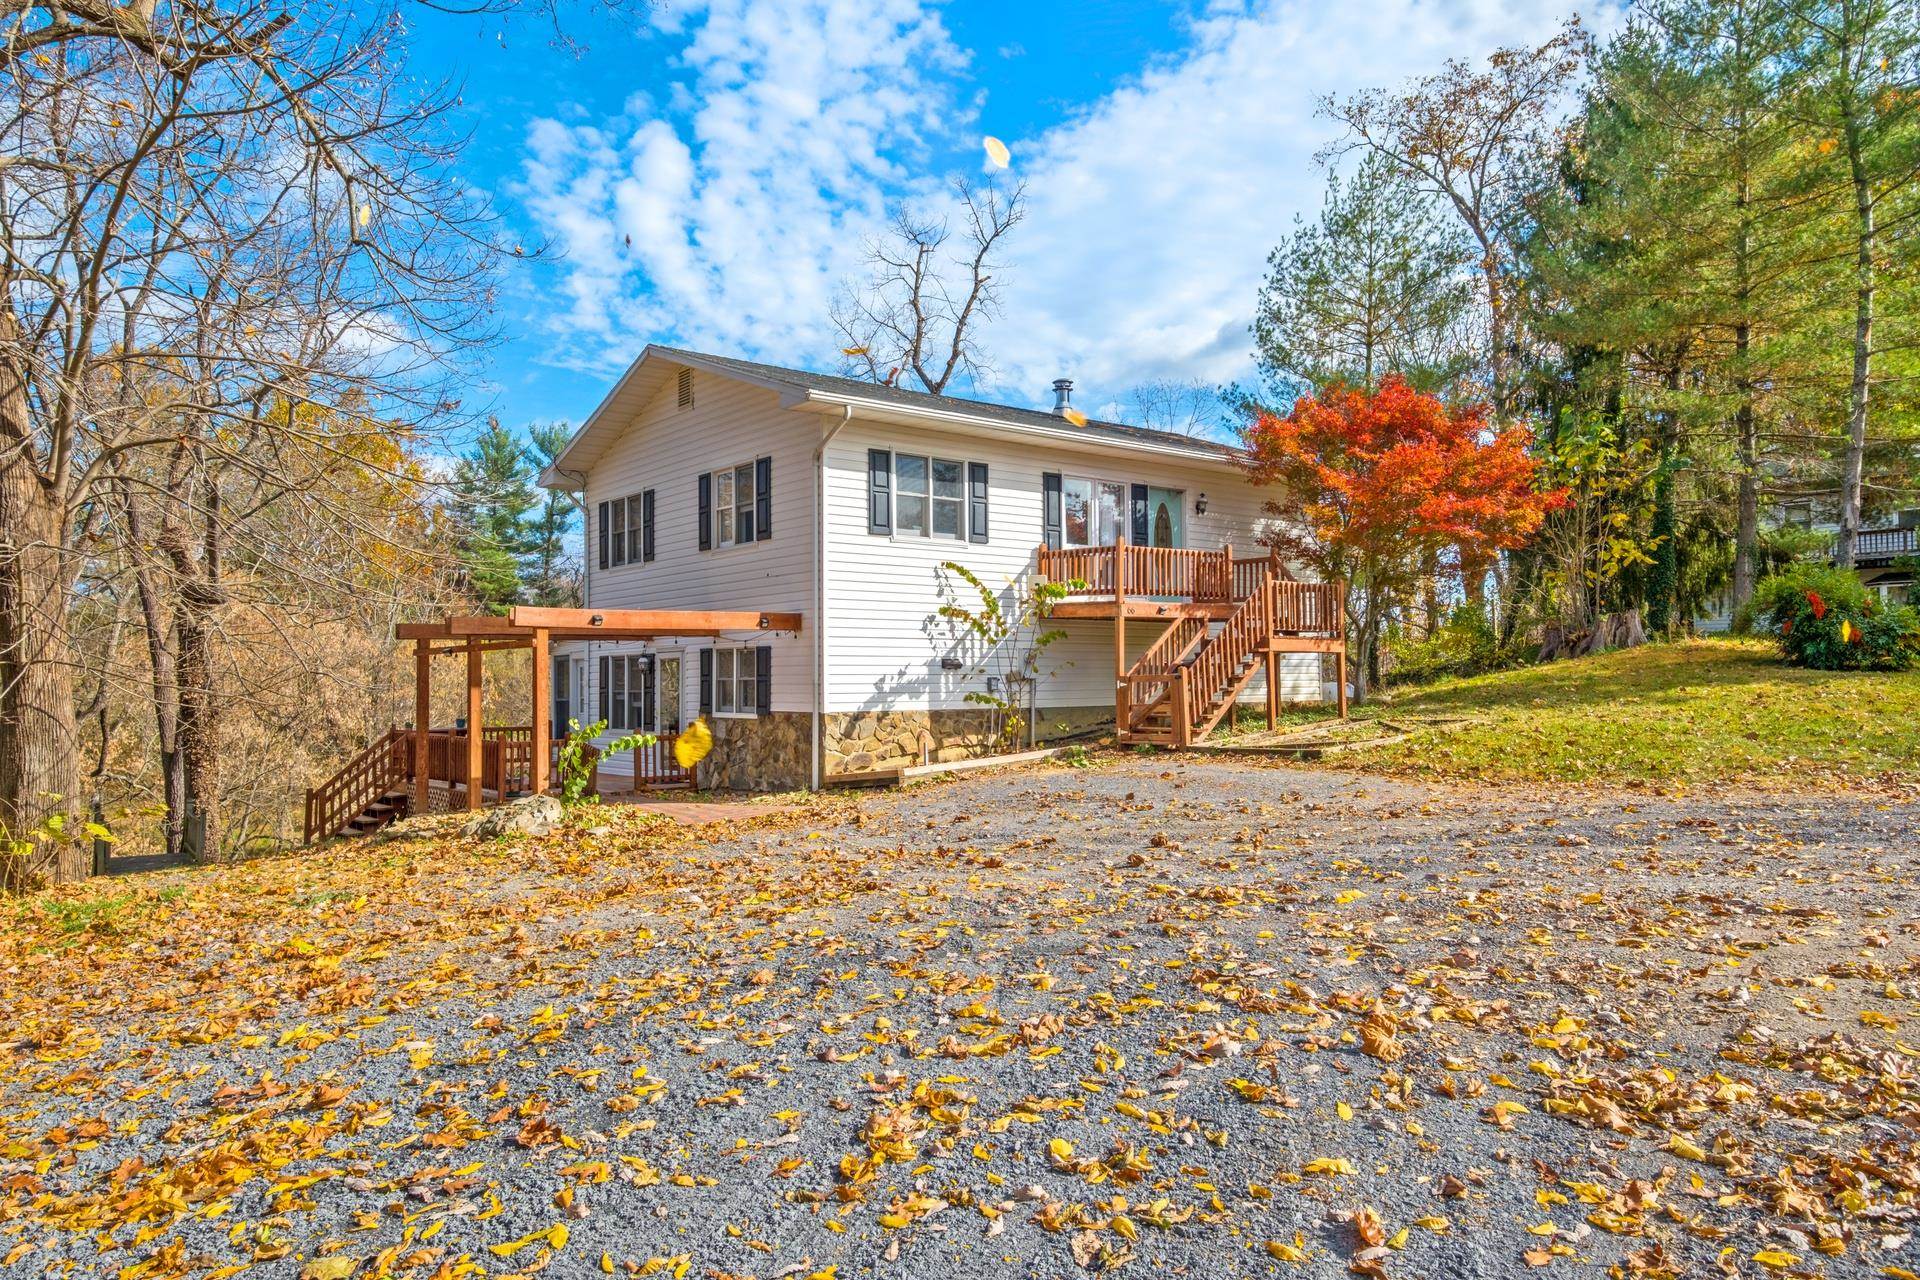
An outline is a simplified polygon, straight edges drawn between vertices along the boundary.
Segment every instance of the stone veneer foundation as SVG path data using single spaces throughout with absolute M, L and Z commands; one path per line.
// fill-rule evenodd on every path
M 828 713 L 825 718 L 825 771 L 829 774 L 868 772 L 929 763 L 945 763 L 994 754 L 989 710 L 961 709 L 926 711 L 913 710 Z M 1038 739 L 1045 741 L 1074 735 L 1113 723 L 1113 707 L 1040 708 L 1034 716 Z
M 748 791 L 779 791 L 803 789 L 810 785 L 811 761 L 810 739 L 812 719 L 810 713 L 774 712 L 748 719 L 710 718 L 714 739 L 712 751 L 699 768 L 698 783 L 705 788 Z

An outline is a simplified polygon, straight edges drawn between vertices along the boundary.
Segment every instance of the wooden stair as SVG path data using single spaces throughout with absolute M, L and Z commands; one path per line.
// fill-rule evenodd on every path
M 391 823 L 407 816 L 411 809 L 412 801 L 410 794 L 404 789 L 388 790 L 351 818 L 339 834 L 349 836 L 367 835 L 380 830 Z
M 1236 576 L 1250 573 L 1251 581 L 1235 581 L 1236 594 L 1244 586 L 1245 594 L 1217 632 L 1212 630 L 1206 615 L 1180 614 L 1122 677 L 1127 711 L 1117 737 L 1124 744 L 1148 743 L 1177 749 L 1203 739 L 1233 710 L 1242 692 L 1274 653 L 1287 650 L 1283 640 L 1305 634 L 1342 633 L 1341 618 L 1323 616 L 1328 605 L 1308 593 L 1319 585 L 1281 580 L 1277 556 L 1263 562 L 1229 561 Z

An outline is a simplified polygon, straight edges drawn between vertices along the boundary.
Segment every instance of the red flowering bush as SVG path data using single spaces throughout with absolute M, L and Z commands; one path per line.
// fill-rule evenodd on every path
M 1831 670 L 1858 669 L 1905 670 L 1920 662 L 1920 614 L 1908 606 L 1882 606 L 1853 573 L 1821 566 L 1800 566 L 1762 582 L 1753 597 L 1755 613 L 1769 621 L 1787 660 L 1801 666 Z

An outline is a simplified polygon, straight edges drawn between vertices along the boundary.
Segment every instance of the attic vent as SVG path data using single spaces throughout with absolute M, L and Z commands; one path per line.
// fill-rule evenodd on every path
M 677 403 L 679 408 L 691 408 L 694 403 L 692 373 L 690 368 L 682 368 L 678 371 L 677 380 Z

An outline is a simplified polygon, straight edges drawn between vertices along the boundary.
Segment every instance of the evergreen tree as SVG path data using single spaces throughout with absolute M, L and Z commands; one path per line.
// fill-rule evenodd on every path
M 1821 304 L 1820 210 L 1809 197 L 1811 146 L 1787 109 L 1793 28 L 1778 0 L 1652 0 L 1601 57 L 1583 145 L 1579 216 L 1592 258 L 1561 277 L 1570 314 L 1563 332 L 1630 357 L 1635 403 L 1656 414 L 1665 466 L 1684 452 L 1692 465 L 1730 471 L 1735 500 L 1732 594 L 1736 606 L 1750 596 L 1759 567 L 1759 503 L 1774 448 L 1806 435 L 1809 407 L 1804 397 L 1815 352 L 1806 337 Z
M 1889 351 L 1903 355 L 1913 346 L 1911 251 L 1899 252 L 1911 231 L 1907 225 L 1920 209 L 1915 190 L 1920 168 L 1920 25 L 1908 0 L 1795 0 L 1791 11 L 1798 28 L 1798 114 L 1814 138 L 1817 152 L 1831 159 L 1830 193 L 1841 210 L 1834 257 L 1848 275 L 1842 326 L 1849 331 L 1846 424 L 1841 448 L 1839 533 L 1834 560 L 1851 568 L 1863 516 L 1870 399 L 1874 395 L 1876 358 Z M 1893 315 L 1882 314 L 1888 284 L 1895 286 L 1898 301 Z
M 1255 356 L 1268 399 L 1283 406 L 1338 382 L 1372 391 L 1390 374 L 1422 391 L 1448 391 L 1467 369 L 1470 344 L 1464 330 L 1473 295 L 1462 273 L 1470 253 L 1460 233 L 1440 217 L 1432 200 L 1389 161 L 1367 153 L 1350 183 L 1331 176 L 1321 216 L 1311 225 L 1297 223 L 1293 235 L 1272 251 L 1254 322 Z
M 577 607 L 582 604 L 580 563 L 568 554 L 566 540 L 582 510 L 579 494 L 571 490 L 547 489 L 530 523 L 526 592 L 532 603 L 550 607 Z M 528 428 L 529 442 L 526 455 L 537 470 L 543 470 L 554 462 L 573 434 L 569 423 L 534 423 Z
M 472 450 L 461 458 L 455 469 L 453 504 L 461 565 L 470 590 L 490 613 L 503 614 L 522 599 L 522 561 L 533 551 L 533 535 L 529 513 L 538 501 L 533 491 L 534 471 L 520 442 L 496 419 L 491 419 Z

